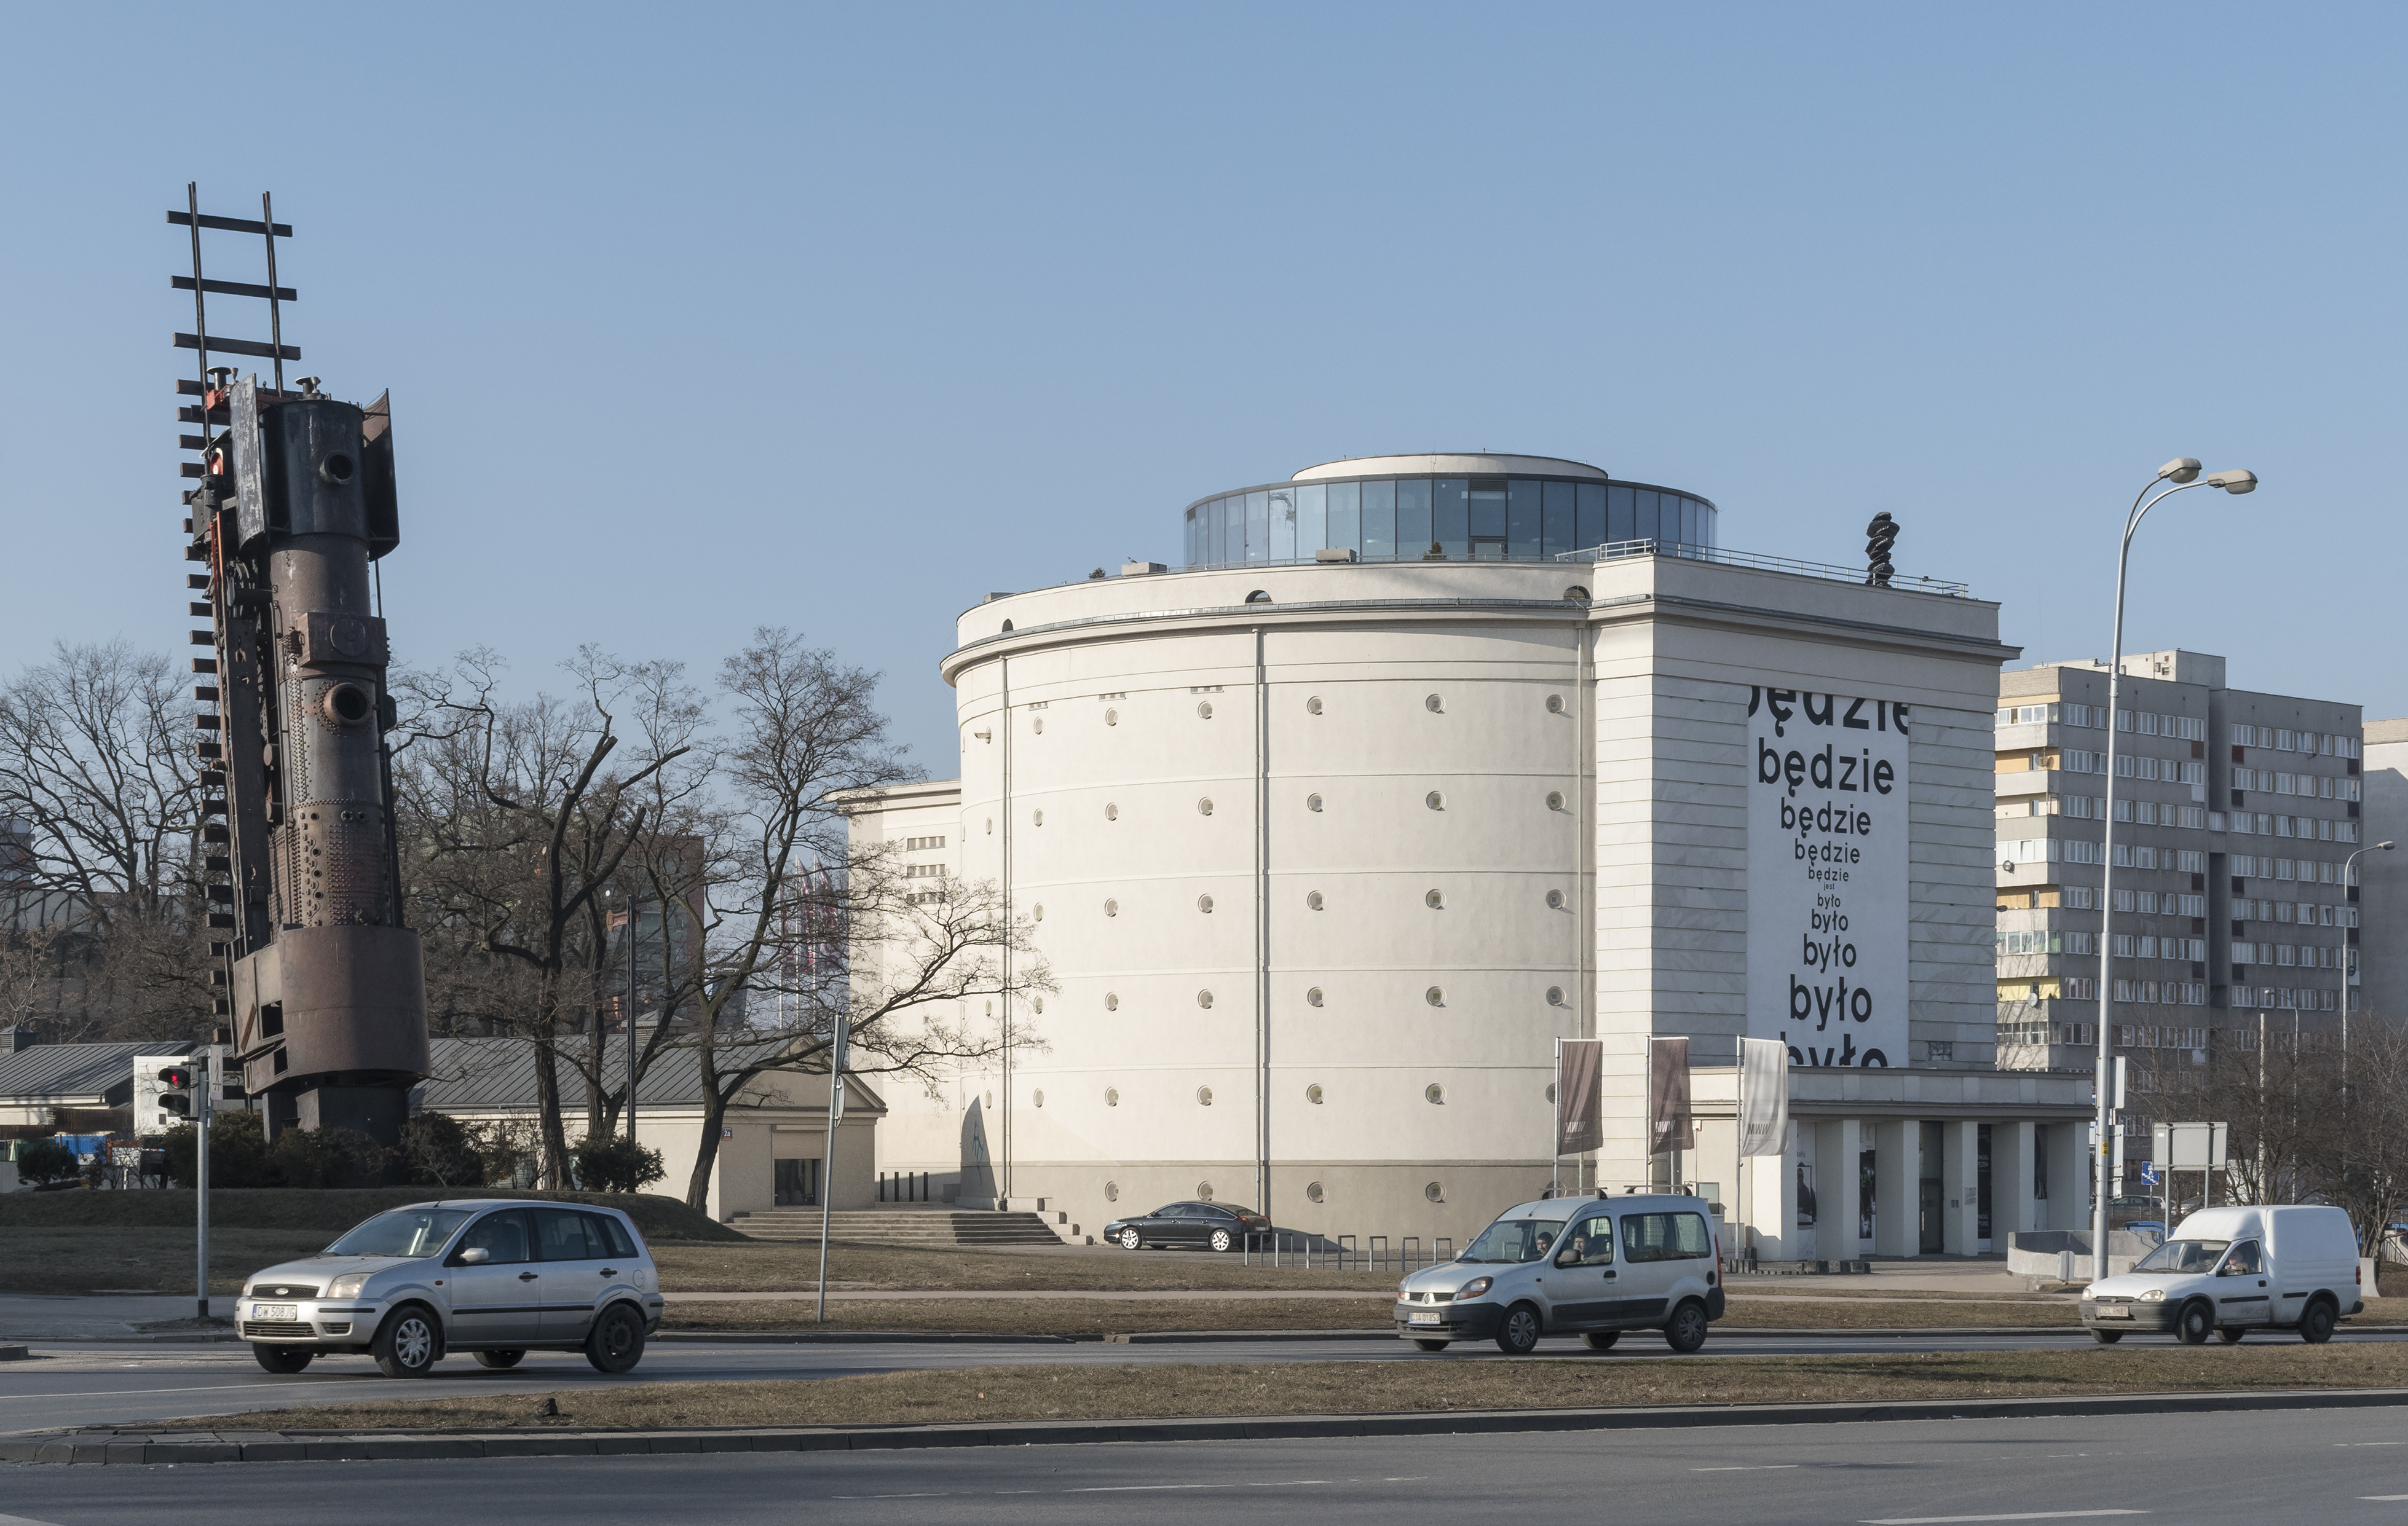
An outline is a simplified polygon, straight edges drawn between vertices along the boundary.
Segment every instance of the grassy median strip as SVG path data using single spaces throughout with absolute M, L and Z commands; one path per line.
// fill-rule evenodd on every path
M 1643 1405 L 1928 1399 L 2300 1388 L 2363 1388 L 2408 1386 L 2408 1346 L 2120 1348 L 2003 1354 L 1725 1360 L 1640 1359 L 1617 1353 L 1517 1362 L 1176 1364 L 983 1368 L 793 1380 L 581 1387 L 505 1395 L 279 1409 L 241 1415 L 243 1430 L 351 1430 L 776 1427 L 1010 1420 L 1383 1413 Z M 182 1419 L 140 1429 L 222 1429 L 221 1417 Z M 548 1399 L 558 1413 L 539 1415 Z
M 1097 1341 L 1108 1333 L 1172 1331 L 1392 1330 L 1391 1301 L 1381 1296 L 1357 1299 L 1136 1300 L 1042 1299 L 987 1302 L 968 1298 L 829 1302 L 827 1323 L 818 1324 L 810 1300 L 775 1300 L 668 1304 L 663 1328 L 673 1331 L 810 1332 L 822 1330 L 1049 1335 Z
M 903 1247 L 841 1242 L 831 1247 L 829 1277 L 851 1287 L 884 1291 L 980 1291 L 1007 1290 L 1177 1291 L 1306 1289 L 1390 1291 L 1402 1273 L 1246 1266 L 1238 1256 L 1198 1252 L 1136 1255 L 1108 1249 L 1085 1252 Z M 770 1291 L 806 1290 L 816 1285 L 819 1264 L 816 1244 L 761 1241 L 743 1244 L 653 1244 L 666 1291 Z

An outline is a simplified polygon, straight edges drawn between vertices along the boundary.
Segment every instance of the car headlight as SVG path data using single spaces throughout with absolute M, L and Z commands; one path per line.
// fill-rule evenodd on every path
M 336 1278 L 326 1287 L 325 1297 L 331 1299 L 346 1299 L 359 1296 L 370 1275 L 363 1273 L 349 1275 Z
M 2166 1295 L 2162 1289 L 2150 1289 L 2139 1294 L 2135 1301 L 2148 1303 L 2162 1303 Z
M 1455 1295 L 1457 1302 L 1478 1298 L 1485 1294 L 1493 1285 L 1493 1277 L 1484 1276 L 1473 1279 L 1458 1289 Z
M 1397 1290 L 1398 1294 L 1400 1299 L 1410 1297 L 1410 1278 L 1399 1281 Z

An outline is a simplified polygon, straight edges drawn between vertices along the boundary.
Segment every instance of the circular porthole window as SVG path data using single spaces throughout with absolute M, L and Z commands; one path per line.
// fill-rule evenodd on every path
M 1118 816 L 1117 806 L 1115 803 L 1108 803 L 1104 808 L 1104 814 L 1108 821 L 1116 820 Z
M 1213 909 L 1213 898 L 1208 894 L 1198 896 L 1197 903 L 1197 908 L 1200 913 L 1211 914 Z
M 1104 714 L 1104 721 L 1107 726 L 1117 726 L 1117 709 L 1108 707 Z
M 1425 901 L 1426 906 L 1433 909 L 1442 909 L 1444 905 L 1444 899 L 1441 891 L 1433 888 L 1426 893 Z
M 1104 999 L 1104 1005 L 1108 1011 L 1116 1011 L 1119 1005 L 1117 994 L 1113 992 L 1107 992 Z
M 1324 909 L 1325 902 L 1323 893 L 1317 891 L 1307 893 L 1306 902 L 1309 909 L 1316 911 Z
M 1044 1092 L 1040 1088 L 1032 1092 L 1032 1102 L 1034 1106 L 1040 1108 L 1044 1105 Z
M 1267 591 L 1261 590 L 1256 590 L 1249 592 L 1244 603 L 1251 605 L 1266 605 L 1273 602 Z
M 1552 1105 L 1556 1099 L 1556 1085 L 1551 1081 L 1545 1089 L 1546 1100 Z
M 1444 1104 L 1444 1093 L 1442 1086 L 1437 1083 L 1432 1083 L 1425 1088 L 1425 1101 L 1431 1105 L 1440 1105 Z
M 1117 916 L 1118 907 L 1116 899 L 1108 898 L 1103 904 L 1104 914 L 1109 918 L 1113 918 Z
M 1442 711 L 1442 703 L 1441 696 L 1436 693 L 1426 695 L 1425 702 L 1426 708 L 1429 711 L 1435 713 Z
M 1044 908 L 1041 903 L 1032 905 L 1032 920 L 1038 921 L 1044 920 Z
M 1432 791 L 1426 795 L 1425 804 L 1429 810 L 1438 811 L 1444 809 L 1444 797 L 1441 792 Z
M 1322 812 L 1324 806 L 1324 799 L 1318 792 L 1308 795 L 1306 803 L 1308 810 L 1316 813 Z
M 1041 734 L 1044 728 L 1043 717 L 1033 718 L 1032 728 L 1034 734 Z
M 1042 1015 L 1044 1008 L 1043 997 L 1032 997 L 1032 1004 L 1034 1014 Z
M 1561 909 L 1566 902 L 1562 891 L 1550 889 L 1545 894 L 1545 904 L 1551 909 Z
M 1014 630 L 1014 622 L 1008 620 L 1003 621 L 1000 628 L 1002 633 L 1009 634 Z
M 1207 1181 L 1198 1183 L 1196 1196 L 1200 1200 L 1208 1203 L 1213 1200 L 1213 1191 L 1211 1183 Z
M 1309 696 L 1305 703 L 1305 708 L 1308 714 L 1317 716 L 1323 713 L 1323 703 L 1319 696 Z
M 1324 995 L 1320 987 L 1309 988 L 1306 993 L 1306 1000 L 1309 1006 L 1319 1008 L 1324 1005 Z
M 1545 992 L 1545 999 L 1548 1005 L 1555 1006 L 1562 1006 L 1565 1001 L 1565 991 L 1560 986 L 1550 986 Z
M 1197 806 L 1199 814 L 1208 817 L 1213 813 L 1213 803 L 1210 797 L 1198 798 Z
M 1549 714 L 1561 714 L 1564 709 L 1564 703 L 1561 694 L 1549 693 L 1545 700 L 1545 708 Z
M 1551 811 L 1560 811 L 1564 808 L 1565 798 L 1560 792 L 1550 792 L 1545 798 L 1546 807 Z
M 1104 1194 L 1108 1202 L 1117 1202 L 1119 1192 L 1116 1182 L 1109 1181 L 1104 1185 Z
M 1581 585 L 1570 585 L 1564 591 L 1562 597 L 1567 601 L 1584 602 L 1591 598 L 1590 589 Z
M 1198 703 L 1197 713 L 1200 719 L 1211 720 L 1213 714 L 1213 706 L 1208 701 Z
M 1308 1201 L 1318 1205 L 1324 1202 L 1325 1196 L 1323 1184 L 1317 1180 L 1307 1183 L 1305 1194 Z
M 1108 1107 L 1116 1107 L 1120 1100 L 1120 1095 L 1116 1088 L 1107 1088 L 1103 1094 L 1105 1103 Z
M 1209 1106 L 1212 1105 L 1213 1095 L 1211 1089 L 1208 1086 L 1200 1086 L 1197 1089 L 1196 1097 L 1199 1105 Z
M 1444 1003 L 1442 988 L 1435 986 L 1426 989 L 1425 995 L 1426 1003 L 1434 1007 L 1443 1006 Z
M 1325 1100 L 1324 1089 L 1318 1084 L 1310 1084 L 1305 1090 L 1305 1096 L 1309 1104 L 1317 1105 L 1323 1104 Z
M 1425 1186 L 1424 1192 L 1426 1199 L 1432 1203 L 1442 1203 L 1444 1199 L 1442 1184 L 1437 1181 L 1431 1181 Z
M 1209 990 L 1200 990 L 1197 994 L 1197 1001 L 1200 1008 L 1209 1009 L 1213 1005 L 1213 993 Z
M 1032 811 L 1032 826 L 1041 827 L 1045 816 L 1041 809 Z

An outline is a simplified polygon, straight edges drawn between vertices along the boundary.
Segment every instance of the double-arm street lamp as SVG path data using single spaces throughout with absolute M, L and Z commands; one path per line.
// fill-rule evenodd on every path
M 2111 1116 L 2114 875 L 2116 780 L 2120 710 L 2118 706 L 2128 553 L 2134 535 L 2148 511 L 2172 494 L 2196 487 L 2214 487 L 2237 495 L 2253 492 L 2258 480 L 2247 469 L 2203 475 L 2196 458 L 2179 458 L 2164 464 L 2133 502 L 2119 545 L 2108 677 L 2105 821 L 2103 834 L 2095 1091 L 2097 1137 L 2093 1166 L 2094 1206 L 2091 1271 L 2094 1278 L 2106 1277 L 2112 1150 Z M 2157 492 L 2161 482 L 2175 484 Z

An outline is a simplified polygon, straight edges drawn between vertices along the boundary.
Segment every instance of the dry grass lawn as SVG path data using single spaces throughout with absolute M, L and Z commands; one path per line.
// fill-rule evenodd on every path
M 1132 1300 L 1041 1299 L 987 1303 L 973 1298 L 920 1300 L 830 1301 L 826 1325 L 814 1322 L 815 1305 L 808 1299 L 668 1304 L 663 1327 L 669 1330 L 756 1332 L 840 1330 L 1056 1335 L 1095 1341 L 1109 1333 L 1169 1331 L 1267 1331 L 1392 1328 L 1389 1299 L 1369 1297 L 1360 1299 Z
M 98 1290 L 192 1293 L 194 1285 L 194 1233 L 189 1224 L 179 1230 L 95 1226 L 44 1228 L 0 1226 L 0 1292 L 36 1294 L 84 1294 Z M 334 1235 L 317 1230 L 212 1228 L 210 1291 L 228 1294 L 237 1292 L 244 1278 L 256 1270 L 322 1250 Z
M 240 1416 L 242 1429 L 281 1430 L 750 1427 L 894 1424 L 1058 1419 L 1119 1419 L 1791 1402 L 1942 1399 L 2024 1395 L 2288 1388 L 2356 1388 L 2408 1386 L 2408 1346 L 2243 1346 L 2236 1348 L 2120 1348 L 2038 1353 L 1687 1361 L 1612 1353 L 1530 1361 L 1010 1367 L 851 1376 L 816 1380 L 578 1387 L 534 1393 L 268 1410 Z M 159 1426 L 212 1429 L 225 1421 L 201 1417 Z M 536 1414 L 547 1398 L 558 1407 L 554 1418 Z
M 1100 1250 L 1082 1252 L 902 1247 L 838 1242 L 831 1246 L 829 1276 L 851 1287 L 886 1291 L 1193 1291 L 1323 1289 L 1388 1291 L 1396 1288 L 1399 1272 L 1344 1272 L 1246 1266 L 1236 1257 L 1201 1252 L 1140 1255 Z M 658 1244 L 652 1246 L 662 1273 L 664 1291 L 760 1291 L 810 1290 L 818 1282 L 819 1263 L 816 1244 L 759 1241 L 741 1244 Z

